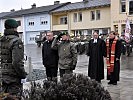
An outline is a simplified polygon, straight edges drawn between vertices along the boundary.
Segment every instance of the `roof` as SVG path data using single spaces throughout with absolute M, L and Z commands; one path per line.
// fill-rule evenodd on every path
M 2 18 L 16 17 L 19 17 L 25 15 L 33 14 L 40 13 L 49 13 L 51 11 L 63 6 L 64 5 L 71 3 L 69 2 L 65 3 L 64 3 L 52 5 L 45 6 L 33 8 L 28 9 L 24 9 L 16 11 L 13 13 L 7 15 Z
M 89 1 L 85 1 L 73 3 L 67 5 L 53 11 L 51 12 L 57 12 L 68 11 L 80 9 L 84 9 L 97 7 L 106 6 L 110 6 L 111 2 L 111 0 L 87 0 Z
M 0 14 L 0 18 L 11 13 L 13 12 L 3 12 L 1 13 Z

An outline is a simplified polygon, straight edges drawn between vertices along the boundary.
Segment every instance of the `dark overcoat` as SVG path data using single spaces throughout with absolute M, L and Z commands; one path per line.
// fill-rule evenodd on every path
M 50 67 L 54 68 L 52 67 L 57 68 L 58 66 L 58 59 L 59 59 L 58 55 L 58 51 L 51 48 L 52 42 L 53 41 L 46 41 L 43 43 L 42 50 L 42 57 L 43 65 L 46 67 L 52 68 Z
M 97 43 L 93 43 L 94 39 L 91 39 L 89 42 L 88 47 L 87 54 L 89 57 L 89 61 L 88 72 L 88 76 L 92 79 L 100 80 L 104 78 L 104 58 L 106 55 L 106 44 L 104 40 L 100 39 L 97 40 Z
M 117 60 L 116 62 L 116 58 L 120 59 L 122 49 L 121 48 L 121 41 L 119 40 L 117 40 L 115 47 L 115 57 L 114 61 L 115 59 L 114 64 L 114 68 L 113 73 L 112 71 L 110 75 L 109 75 L 107 70 L 107 80 L 119 81 L 120 65 L 120 60 Z M 109 40 L 109 47 L 110 49 L 113 41 L 113 40 Z M 108 50 L 110 50 L 109 53 L 110 56 L 109 57 L 111 56 L 111 49 Z

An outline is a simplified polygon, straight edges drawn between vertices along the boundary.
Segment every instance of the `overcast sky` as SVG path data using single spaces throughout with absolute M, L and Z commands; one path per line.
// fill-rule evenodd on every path
M 69 2 L 73 2 L 71 3 L 75 2 L 79 2 L 83 0 L 0 0 L 0 12 L 8 12 L 13 9 L 18 10 L 20 10 L 22 7 L 24 9 L 31 8 L 31 5 L 34 3 L 36 3 L 36 6 L 39 7 L 39 6 L 52 5 L 54 4 L 54 1 L 60 1 L 60 3 Z

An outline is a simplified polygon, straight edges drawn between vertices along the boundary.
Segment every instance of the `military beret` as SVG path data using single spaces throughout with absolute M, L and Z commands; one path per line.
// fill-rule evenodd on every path
M 7 19 L 5 22 L 5 28 L 8 29 L 17 28 L 18 26 L 18 22 L 16 20 L 12 19 Z

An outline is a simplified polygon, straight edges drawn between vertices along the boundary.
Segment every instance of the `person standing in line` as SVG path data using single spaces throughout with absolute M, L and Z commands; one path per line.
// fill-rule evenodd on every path
M 104 40 L 99 38 L 99 36 L 97 32 L 94 32 L 93 35 L 93 39 L 90 40 L 88 46 L 87 54 L 89 57 L 89 61 L 88 72 L 88 76 L 92 79 L 94 79 L 100 83 L 101 83 L 101 80 L 104 79 L 104 57 L 106 57 L 106 44 Z
M 63 77 L 63 74 L 69 74 L 73 73 L 73 69 L 74 71 L 76 66 L 77 60 L 77 51 L 75 46 L 74 43 L 70 42 L 70 37 L 68 33 L 69 32 L 62 32 L 61 34 L 56 37 L 55 38 L 52 44 L 52 48 L 58 50 L 59 58 L 58 66 L 59 68 L 60 73 L 60 77 Z M 60 38 L 62 38 L 61 42 L 59 42 Z
M 53 50 L 51 47 L 54 37 L 53 32 L 50 32 L 50 31 L 46 33 L 46 40 L 43 44 L 42 49 L 42 57 L 43 65 L 45 66 L 46 70 L 47 79 L 50 81 L 55 80 L 57 79 L 58 65 L 58 57 L 59 59 L 58 55 L 58 51 L 57 50 Z
M 117 38 L 116 38 L 114 30 L 113 32 L 112 30 L 109 34 L 109 39 L 106 40 L 107 54 L 107 60 L 106 58 L 107 62 L 107 80 L 111 80 L 107 83 L 110 84 L 117 85 L 117 81 L 119 81 L 120 66 L 120 62 L 121 50 L 121 41 Z
M 17 31 L 18 24 L 16 20 L 12 19 L 7 19 L 4 24 L 5 26 L 4 34 L 1 38 L 0 41 L 0 64 L 2 76 L 1 75 L 2 83 L 2 92 L 4 93 L 8 93 L 13 96 L 20 100 L 21 100 L 22 90 L 23 92 L 23 86 L 21 82 L 21 80 L 26 78 L 27 73 L 25 72 L 24 65 L 24 46 L 22 41 L 19 37 L 19 33 Z

